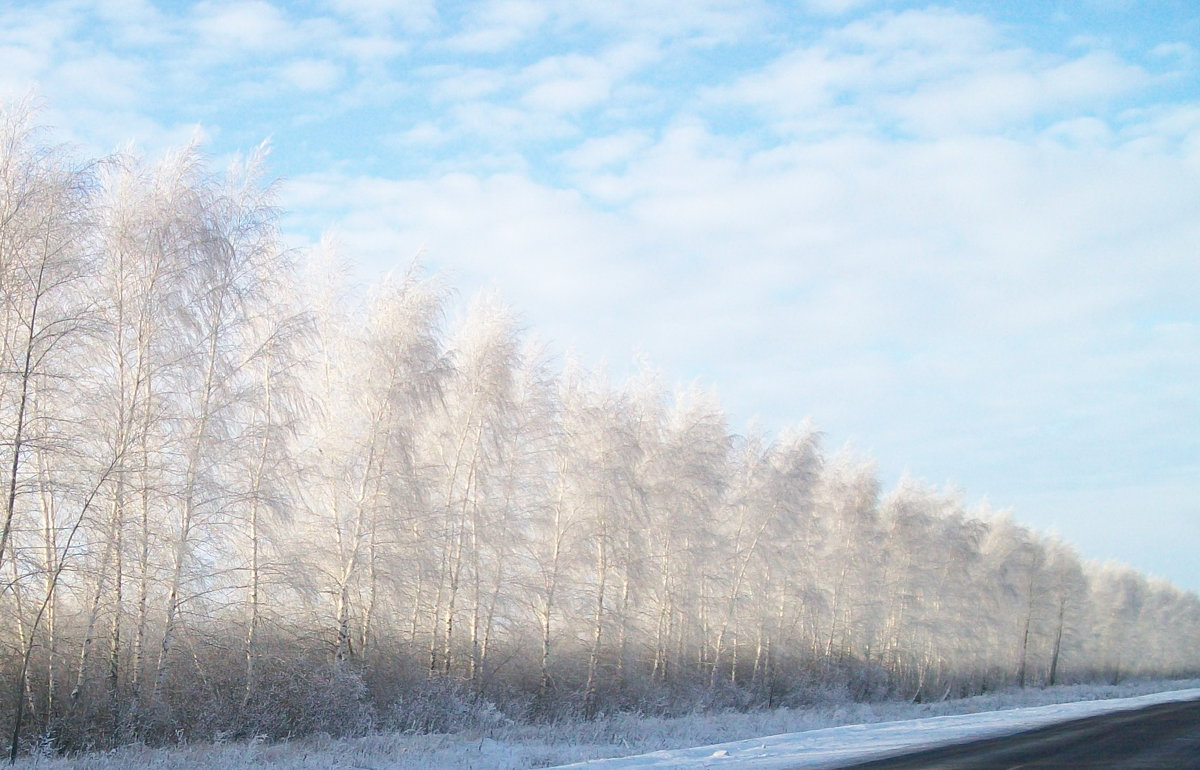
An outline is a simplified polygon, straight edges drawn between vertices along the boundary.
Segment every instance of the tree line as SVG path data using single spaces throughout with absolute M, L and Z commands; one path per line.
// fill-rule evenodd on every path
M 193 145 L 153 164 L 130 153 L 84 161 L 45 140 L 26 105 L 0 116 L 0 517 L 0 706 L 13 754 L 33 741 L 66 750 L 146 742 L 452 727 L 464 718 L 546 720 L 631 709 L 661 714 L 706 707 L 798 706 L 815 698 L 952 698 L 998 687 L 1198 672 L 1200 599 L 1122 566 L 1087 564 L 1065 543 L 911 479 L 884 491 L 870 462 L 827 450 L 813 427 L 735 435 L 714 396 L 697 388 L 672 390 L 649 368 L 622 383 L 556 358 L 522 331 L 514 313 L 492 295 L 478 296 L 459 323 L 446 322 L 450 292 L 418 268 L 356 292 L 328 243 L 300 257 L 284 249 L 260 154 L 216 174 Z

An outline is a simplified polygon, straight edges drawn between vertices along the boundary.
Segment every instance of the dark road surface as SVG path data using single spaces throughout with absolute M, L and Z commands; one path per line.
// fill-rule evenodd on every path
M 1200 700 L 1158 705 L 1139 710 L 1092 717 L 1006 737 L 928 750 L 889 759 L 847 766 L 846 770 L 1008 770 L 1018 768 L 1115 768 L 1133 770 L 1179 770 L 1200 769 Z

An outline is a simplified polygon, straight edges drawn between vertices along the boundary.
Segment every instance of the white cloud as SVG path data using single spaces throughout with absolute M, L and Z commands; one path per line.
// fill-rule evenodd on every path
M 693 0 L 683 7 L 675 0 L 609 0 L 595 3 L 563 1 L 560 5 L 558 16 L 561 24 L 580 26 L 617 34 L 623 39 L 658 44 L 672 42 L 703 46 L 745 39 L 764 29 L 773 15 L 770 5 L 762 0 Z
M 532 0 L 487 0 L 470 11 L 471 24 L 467 29 L 446 40 L 446 46 L 455 51 L 477 53 L 492 53 L 504 50 L 529 37 L 550 18 L 551 10 L 549 4 Z
M 876 2 L 876 0 L 804 0 L 804 5 L 811 11 L 821 15 L 838 16 L 864 8 Z
M 0 70 L 0 101 L 12 100 L 21 97 L 35 87 L 39 80 L 39 75 L 46 60 L 36 52 L 24 47 L 8 46 L 0 45 L 0 60 L 6 63 Z
M 395 58 L 409 50 L 408 45 L 395 37 L 377 34 L 365 36 L 344 36 L 335 38 L 330 41 L 330 48 L 339 52 L 343 55 L 357 60 L 363 63 L 375 63 Z
M 284 81 L 298 90 L 310 92 L 326 92 L 335 87 L 340 81 L 342 74 L 341 68 L 333 62 L 322 59 L 299 59 L 288 63 L 280 69 L 280 74 Z
M 411 149 L 413 145 L 427 147 L 441 145 L 449 139 L 448 133 L 431 122 L 422 122 L 408 130 L 390 135 L 388 139 L 389 144 L 403 151 Z
M 462 135 L 485 137 L 493 144 L 508 145 L 524 142 L 544 141 L 572 136 L 578 134 L 578 129 L 565 119 L 551 115 L 535 112 L 525 108 L 512 107 L 507 103 L 481 102 L 470 102 L 452 107 L 449 111 L 455 133 Z
M 26 9 L 21 9 L 16 7 L 0 8 L 0 40 L 23 48 L 34 49 L 46 52 L 72 37 L 81 21 L 79 9 L 72 5 L 59 2 L 47 4 L 41 13 L 31 13 Z
M 956 82 L 1001 58 L 1010 60 L 1013 55 L 994 51 L 996 33 L 984 18 L 940 10 L 879 14 L 830 31 L 812 44 L 797 46 L 764 67 L 725 85 L 706 90 L 704 100 L 717 105 L 750 105 L 772 120 L 776 128 L 787 132 L 840 130 L 876 123 L 879 103 L 901 99 L 915 88 L 931 83 Z M 1004 68 L 1019 66 L 1010 61 Z
M 295 27 L 278 7 L 262 0 L 205 0 L 193 7 L 192 27 L 204 45 L 226 56 L 267 51 L 294 50 L 298 47 L 299 37 Z
M 520 99 L 525 105 L 535 110 L 557 113 L 569 113 L 597 105 L 605 101 L 611 93 L 613 74 L 604 63 L 592 57 L 572 55 L 546 58 L 526 69 L 522 75 L 532 83 Z
M 438 15 L 435 0 L 333 0 L 333 7 L 338 11 L 350 17 L 364 26 L 372 26 L 397 24 L 402 29 L 412 31 L 427 31 L 435 25 Z
M 1182 66 L 1189 67 L 1194 65 L 1197 59 L 1197 49 L 1191 44 L 1181 42 L 1161 43 L 1150 50 L 1151 55 L 1161 58 L 1173 60 Z
M 595 109 L 608 110 L 612 102 L 626 100 L 625 88 L 634 87 L 637 73 L 656 59 L 659 52 L 644 44 L 632 43 L 605 48 L 595 55 L 574 54 L 542 56 L 526 66 L 479 67 L 440 65 L 419 69 L 418 74 L 427 85 L 430 100 L 439 107 L 446 105 L 438 125 L 447 133 L 483 138 L 500 145 L 562 138 L 583 133 L 587 122 L 582 114 Z
M 834 106 L 836 95 L 853 84 L 864 81 L 873 67 L 872 62 L 861 56 L 834 56 L 827 50 L 812 48 L 789 52 L 760 71 L 744 76 L 730 86 L 713 88 L 706 91 L 705 98 L 715 104 L 749 105 L 778 121 L 788 121 L 804 116 L 812 116 Z
M 1148 154 L 1178 153 L 1183 162 L 1191 164 L 1193 168 L 1200 168 L 1200 103 L 1184 103 L 1159 105 L 1125 113 L 1131 123 L 1122 130 L 1131 146 L 1135 146 Z
M 331 18 L 319 16 L 294 18 L 278 5 L 262 0 L 204 0 L 191 8 L 188 23 L 199 44 L 187 48 L 177 57 L 187 62 L 187 66 L 206 67 L 229 59 L 246 58 L 260 61 L 277 55 L 300 52 L 313 53 L 320 49 L 337 47 L 353 39 Z
M 486 177 L 464 174 L 449 174 L 427 181 L 396 181 L 374 178 L 349 178 L 339 175 L 310 175 L 284 184 L 282 200 L 295 216 L 323 216 L 349 253 L 369 261 L 369 269 L 381 271 L 400 266 L 419 251 L 457 286 L 469 292 L 475 287 L 496 284 L 508 300 L 536 321 L 536 328 L 567 345 L 580 330 L 562 319 L 589 315 L 600 329 L 624 323 L 611 309 L 640 294 L 647 282 L 639 263 L 621 258 L 632 251 L 623 247 L 620 225 L 608 215 L 592 211 L 577 193 L 547 188 L 518 175 L 500 174 Z M 613 351 L 623 360 L 629 349 Z
M 108 53 L 99 53 L 66 60 L 49 77 L 55 84 L 56 96 L 70 103 L 100 104 L 126 107 L 137 103 L 147 91 L 144 66 L 140 63 L 118 57 Z
M 765 28 L 773 14 L 768 3 L 761 0 L 692 0 L 684 9 L 674 0 L 608 0 L 604 2 L 576 2 L 572 0 L 484 0 L 465 14 L 470 22 L 445 43 L 452 50 L 471 53 L 496 53 L 510 49 L 545 28 L 559 34 L 580 30 L 657 47 L 665 43 L 708 46 L 718 43 L 739 41 Z
M 1151 77 L 1145 70 L 1104 51 L 1087 51 L 1065 60 L 1005 42 L 991 24 L 981 17 L 938 10 L 879 14 L 831 32 L 815 42 L 787 52 L 761 70 L 705 93 L 706 102 L 719 108 L 750 104 L 783 133 L 825 133 L 849 130 L 877 130 L 894 126 L 921 136 L 942 136 L 965 132 L 996 132 L 1045 116 L 1068 115 L 1081 108 L 1103 109 L 1110 101 L 1150 84 Z
M 989 20 L 980 15 L 963 13 L 946 8 L 929 8 L 896 12 L 883 12 L 829 31 L 827 38 L 841 45 L 849 44 L 866 50 L 897 54 L 905 52 L 920 52 L 922 57 L 911 62 L 921 66 L 916 70 L 908 69 L 901 75 L 905 77 L 928 72 L 929 66 L 938 62 L 959 61 L 963 56 L 987 51 L 997 46 L 1000 32 Z
M 112 35 L 113 39 L 126 46 L 140 46 L 175 45 L 179 43 L 177 36 L 177 24 L 147 0 L 93 0 L 93 11 L 107 26 L 106 33 Z
M 445 65 L 425 67 L 417 74 L 433 84 L 431 98 L 436 103 L 450 103 L 480 100 L 498 93 L 504 88 L 509 79 L 503 72 L 488 68 Z
M 584 145 L 575 157 L 584 190 L 592 169 L 624 190 L 613 214 L 592 213 L 579 197 L 510 175 L 491 178 L 447 177 L 432 185 L 331 183 L 369 211 L 395 205 L 364 220 L 341 218 L 345 231 L 404 232 L 412 248 L 425 242 L 440 259 L 477 280 L 500 274 L 535 276 L 555 291 L 516 286 L 522 308 L 580 308 L 605 295 L 648 300 L 620 327 L 621 343 L 598 343 L 606 350 L 644 346 L 679 372 L 693 371 L 704 361 L 728 361 L 730 367 L 748 366 L 768 348 L 801 361 L 827 361 L 834 370 L 859 366 L 843 355 L 881 334 L 898 345 L 949 345 L 949 350 L 970 350 L 972 339 L 984 339 L 1013 356 L 1037 355 L 1021 369 L 1037 372 L 1075 343 L 1075 334 L 1092 340 L 1105 332 L 1096 320 L 1115 310 L 1148 300 L 1179 279 L 1163 275 L 1186 258 L 1193 231 L 1169 227 L 1186 207 L 1200 204 L 1200 189 L 1182 195 L 1169 163 L 1140 164 L 1117 149 L 1042 146 L 987 139 L 898 148 L 880 140 L 805 144 L 759 159 L 695 126 L 681 126 L 650 146 L 643 135 L 622 135 Z M 785 409 L 798 382 L 783 377 L 768 400 Z M 597 276 L 597 268 L 627 277 L 617 287 Z M 1137 245 L 1154 228 L 1169 234 L 1148 246 Z M 964 378 L 983 361 L 961 360 Z M 571 330 L 571 338 L 588 337 L 587 325 Z
M 41 80 L 54 65 L 58 47 L 72 35 L 77 19 L 72 11 L 56 7 L 54 12 L 43 14 L 23 13 L 16 8 L 8 9 L 0 8 L 0 60 L 5 63 L 0 69 L 0 84 L 10 96 L 24 93 Z
M 44 123 L 54 127 L 55 135 L 93 157 L 100 157 L 131 146 L 136 151 L 153 158 L 180 148 L 196 137 L 203 144 L 208 144 L 217 130 L 207 130 L 195 123 L 187 122 L 166 122 L 153 119 L 136 108 L 127 110 L 108 106 L 96 107 L 81 105 L 64 108 L 50 103 L 44 114 Z
M 959 131 L 997 131 L 1044 114 L 1070 114 L 1081 107 L 1100 108 L 1109 100 L 1146 84 L 1150 76 L 1139 68 L 1119 61 L 1109 54 L 1091 54 L 1059 64 L 1018 67 L 1003 61 L 918 87 L 912 94 L 881 98 L 882 104 L 897 116 L 905 127 L 925 135 L 942 135 Z
M 138 56 L 117 53 L 86 38 L 91 29 L 84 26 L 86 7 L 76 3 L 49 3 L 35 13 L 0 8 L 0 98 L 10 99 L 34 92 L 45 108 L 39 120 L 54 128 L 54 139 L 70 141 L 84 152 L 102 156 L 136 138 L 146 146 L 160 147 L 160 138 L 179 135 L 175 128 L 146 114 L 160 72 L 150 79 L 146 61 Z
M 650 137 L 644 132 L 630 130 L 615 134 L 587 139 L 575 148 L 563 154 L 564 165 L 582 174 L 591 174 L 611 166 L 622 166 L 650 144 Z

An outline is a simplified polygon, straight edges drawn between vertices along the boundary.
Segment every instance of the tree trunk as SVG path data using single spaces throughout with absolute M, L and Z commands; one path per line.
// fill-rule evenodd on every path
M 596 564 L 598 583 L 592 633 L 592 643 L 588 661 L 587 676 L 584 693 L 584 711 L 586 716 L 590 718 L 596 714 L 596 685 L 602 645 L 605 594 L 609 568 L 607 548 L 607 523 L 602 519 L 596 543 Z
M 1064 622 L 1066 601 L 1065 597 L 1061 597 L 1056 632 L 1048 678 L 1048 682 L 1049 686 L 1054 686 L 1057 682 L 1057 677 L 1064 627 Z

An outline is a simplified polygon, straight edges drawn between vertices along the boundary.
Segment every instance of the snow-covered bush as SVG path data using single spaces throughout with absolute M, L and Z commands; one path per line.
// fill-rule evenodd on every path
M 411 734 L 436 733 L 454 733 L 467 731 L 486 732 L 510 724 L 511 720 L 501 713 L 494 704 L 461 682 L 450 677 L 434 675 L 411 685 L 392 703 L 387 715 L 387 727 Z

